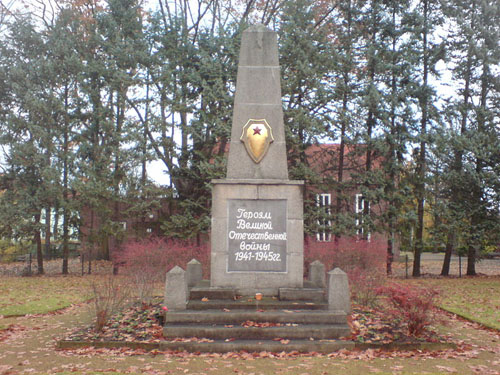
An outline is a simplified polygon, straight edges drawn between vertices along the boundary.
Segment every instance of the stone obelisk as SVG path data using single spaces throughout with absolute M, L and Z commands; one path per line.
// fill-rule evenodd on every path
M 277 295 L 280 288 L 301 288 L 303 284 L 303 181 L 290 181 L 288 175 L 278 56 L 277 34 L 262 25 L 255 25 L 243 32 L 239 60 L 231 137 L 226 179 L 213 180 L 211 247 L 211 287 L 227 287 L 236 289 L 240 294 L 251 294 L 258 292 L 268 295 Z

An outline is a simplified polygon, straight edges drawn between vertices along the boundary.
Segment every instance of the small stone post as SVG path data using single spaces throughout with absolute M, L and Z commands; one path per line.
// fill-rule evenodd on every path
M 328 273 L 328 287 L 327 294 L 328 300 L 329 310 L 339 310 L 343 311 L 347 314 L 351 314 L 351 308 L 349 287 L 347 274 L 339 268 L 336 268 Z
M 170 310 L 185 310 L 187 302 L 188 296 L 188 291 L 187 284 L 186 273 L 183 269 L 178 266 L 176 266 L 166 273 L 165 293 L 164 300 L 164 305 Z
M 187 277 L 187 283 L 188 287 L 192 287 L 197 285 L 202 279 L 202 266 L 200 262 L 193 258 L 190 262 L 187 263 L 186 273 Z
M 309 280 L 312 284 L 313 285 L 318 288 L 324 288 L 326 285 L 325 267 L 323 263 L 322 263 L 318 260 L 317 260 L 309 264 Z

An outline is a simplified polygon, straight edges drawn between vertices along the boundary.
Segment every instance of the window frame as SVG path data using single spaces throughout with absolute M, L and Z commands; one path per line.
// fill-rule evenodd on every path
M 319 231 L 322 228 L 331 227 L 332 225 L 331 220 L 329 219 L 322 220 L 318 219 L 317 221 L 318 227 L 318 232 L 316 234 L 316 240 L 319 242 L 331 242 L 332 238 L 332 234 L 325 231 Z M 316 193 L 316 206 L 320 209 L 325 207 L 325 215 L 331 215 L 331 193 Z
M 363 218 L 365 214 L 365 204 L 368 204 L 368 212 L 369 214 L 371 209 L 370 202 L 366 199 L 364 195 L 360 193 L 355 195 L 355 216 L 356 234 L 362 239 L 366 239 L 369 243 L 371 238 L 371 234 L 369 231 L 365 235 L 365 231 L 363 225 L 364 221 Z

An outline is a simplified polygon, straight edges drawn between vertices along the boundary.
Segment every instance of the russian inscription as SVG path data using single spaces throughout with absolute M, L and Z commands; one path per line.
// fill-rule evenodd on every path
M 249 200 L 237 199 L 228 201 L 228 272 L 287 272 L 286 247 L 287 242 L 286 219 L 286 200 Z

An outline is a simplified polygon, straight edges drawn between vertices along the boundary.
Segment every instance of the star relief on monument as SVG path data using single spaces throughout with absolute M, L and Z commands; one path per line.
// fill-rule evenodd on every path
M 249 119 L 243 128 L 242 134 L 240 139 L 244 144 L 247 152 L 251 158 L 255 163 L 259 163 L 265 156 L 268 150 L 270 145 L 274 140 L 272 133 L 272 129 L 265 119 Z

